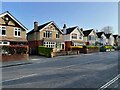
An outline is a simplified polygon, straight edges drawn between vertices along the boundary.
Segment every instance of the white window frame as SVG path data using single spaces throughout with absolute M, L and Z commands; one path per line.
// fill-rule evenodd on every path
M 51 42 L 45 41 L 44 44 L 44 46 L 51 48 L 55 48 L 56 43 L 55 42 Z
M 0 45 L 10 45 L 10 42 L 6 41 L 0 41 L 2 43 Z M 7 44 L 4 44 L 4 42 L 7 42 Z
M 6 36 L 7 33 L 6 26 L 0 26 L 0 36 Z M 5 27 L 5 29 L 4 29 L 6 33 L 4 34 L 6 35 L 2 35 L 2 29 L 3 31 L 2 27 Z
M 59 39 L 60 37 L 60 33 L 58 32 L 56 32 L 56 38 Z
M 14 28 L 14 37 L 21 37 L 21 29 L 19 28 Z M 20 31 L 20 36 L 18 36 L 18 32 Z M 17 35 L 15 35 L 15 31 L 17 31 Z
M 77 35 L 76 33 L 72 33 L 71 38 L 73 39 L 77 39 Z M 76 38 L 74 38 L 75 36 Z

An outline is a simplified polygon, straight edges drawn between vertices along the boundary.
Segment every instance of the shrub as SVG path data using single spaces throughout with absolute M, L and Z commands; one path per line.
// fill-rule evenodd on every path
M 11 55 L 16 54 L 26 54 L 28 51 L 28 46 L 21 46 L 13 45 L 15 46 L 12 45 L 10 46 L 0 46 L 1 48 L 1 54 L 13 54 Z
M 48 56 L 46 57 L 51 57 L 51 53 L 53 50 L 53 48 L 49 48 L 44 46 L 39 46 L 38 49 L 38 54 Z
M 70 46 L 70 48 L 75 49 L 83 48 L 83 46 Z
M 92 49 L 96 49 L 100 47 L 98 46 L 83 46 L 83 48 Z
M 114 49 L 114 47 L 109 45 L 104 46 L 100 47 L 100 51 L 103 52 L 104 52 L 108 49 Z

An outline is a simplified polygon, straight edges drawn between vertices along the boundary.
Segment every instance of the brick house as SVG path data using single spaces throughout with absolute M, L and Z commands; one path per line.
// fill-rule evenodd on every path
M 83 36 L 84 36 L 81 30 L 78 26 L 67 28 L 66 24 L 64 24 L 63 29 L 64 30 L 62 30 L 64 34 L 63 35 L 64 40 L 65 44 L 65 50 L 68 51 L 69 51 L 70 46 L 81 46 L 82 45 L 83 47 L 84 43 L 83 40 Z
M 22 24 L 11 14 L 7 11 L 1 14 L 0 15 L 0 50 L 1 48 L 0 53 L 0 61 L 4 61 L 19 60 L 28 60 L 28 56 L 29 56 L 27 52 L 28 52 L 28 48 L 26 36 L 26 32 L 28 29 Z
M 0 15 L 0 45 L 27 45 L 26 32 L 26 30 L 28 30 L 25 26 L 18 21 L 14 16 L 7 11 L 8 12 L 5 12 L 1 14 Z
M 64 44 L 63 37 L 63 33 L 59 27 L 58 27 L 54 21 L 51 21 L 44 24 L 38 26 L 38 22 L 35 21 L 34 24 L 34 29 L 27 33 L 28 44 L 29 44 L 30 49 L 30 53 L 33 54 L 37 54 L 37 47 L 40 46 L 44 46 L 52 48 L 55 48 L 57 51 L 64 50 Z
M 86 45 L 95 45 L 98 37 L 97 36 L 97 35 L 94 29 L 89 29 L 91 30 L 85 30 L 83 31 L 84 37 L 84 42 L 86 42 Z

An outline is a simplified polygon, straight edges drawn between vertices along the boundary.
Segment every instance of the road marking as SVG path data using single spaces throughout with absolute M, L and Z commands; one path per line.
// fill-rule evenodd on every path
M 63 69 L 68 68 L 74 66 L 76 66 L 76 64 L 72 65 L 71 65 L 60 68 L 55 68 L 58 69 Z
M 29 77 L 36 76 L 38 74 L 32 74 L 24 76 L 17 78 L 11 79 L 0 82 L 0 83 L 4 83 L 7 82 L 17 80 Z
M 108 82 L 104 85 L 99 88 L 98 90 L 104 90 L 105 89 L 116 81 L 120 78 L 120 74 L 117 75 L 117 76 Z

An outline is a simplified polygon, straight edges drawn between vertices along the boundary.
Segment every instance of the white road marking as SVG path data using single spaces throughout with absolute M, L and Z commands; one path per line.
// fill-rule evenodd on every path
M 58 69 L 63 69 L 68 68 L 74 66 L 76 66 L 76 64 L 72 65 L 71 65 L 60 68 L 55 68 Z
M 98 90 L 103 90 L 112 84 L 120 78 L 120 74 L 117 75 L 117 76 L 105 84 L 106 85 L 101 86 Z
M 0 82 L 2 83 L 12 81 L 21 79 L 29 77 L 36 76 L 38 74 L 31 74 L 29 75 L 24 76 L 17 78 L 11 79 Z

